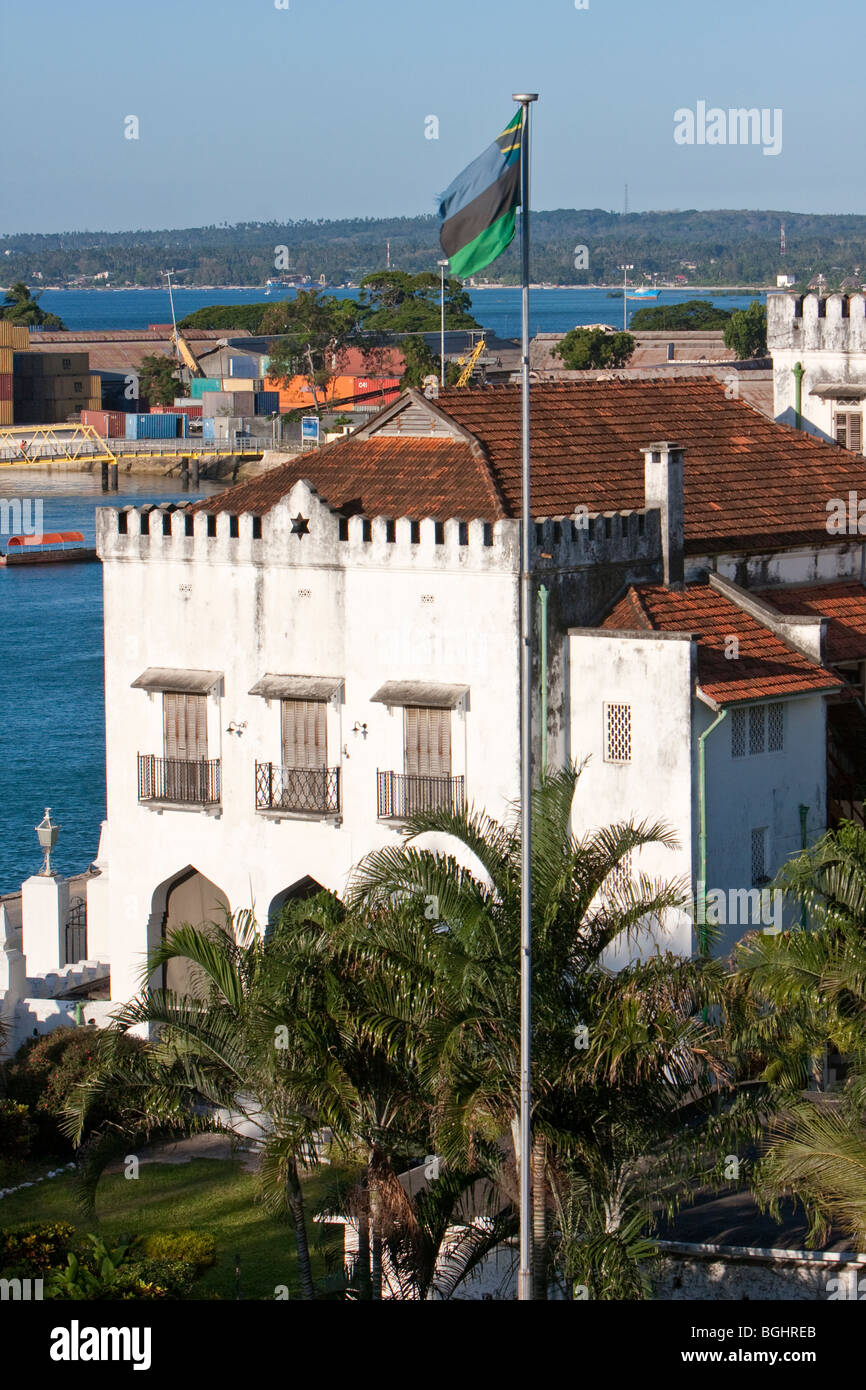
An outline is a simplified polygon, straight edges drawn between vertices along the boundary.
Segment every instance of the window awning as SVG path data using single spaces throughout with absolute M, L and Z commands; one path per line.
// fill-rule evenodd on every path
M 373 702 L 380 703 L 391 706 L 415 706 L 454 709 L 469 692 L 469 686 L 417 681 L 391 681 L 382 685 L 371 698 Z
M 330 700 L 343 684 L 343 677 L 311 676 L 266 674 L 250 689 L 249 694 L 269 699 Z
M 154 692 L 197 694 L 208 694 L 224 675 L 221 671 L 166 668 L 147 668 L 138 678 L 131 683 L 132 687 Z
M 859 384 L 847 382 L 827 382 L 818 384 L 811 389 L 810 394 L 824 400 L 862 401 L 866 396 L 866 384 Z

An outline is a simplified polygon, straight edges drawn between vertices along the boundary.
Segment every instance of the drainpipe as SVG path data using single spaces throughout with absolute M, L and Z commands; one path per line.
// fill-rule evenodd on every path
M 547 771 L 548 733 L 547 721 L 548 707 L 548 678 L 547 655 L 548 609 L 549 590 L 542 584 L 537 591 L 540 609 L 540 666 L 541 744 L 541 779 L 546 781 Z
M 804 369 L 801 362 L 796 362 L 792 370 L 795 378 L 795 427 L 798 431 L 802 429 L 802 382 L 804 374 Z
M 808 839 L 807 822 L 809 809 L 808 805 L 800 804 L 799 809 L 801 836 L 801 849 L 804 853 L 808 847 Z M 801 901 L 801 927 L 806 930 L 807 924 L 807 910 L 806 897 L 804 896 Z
M 707 888 L 706 884 L 707 864 L 706 768 L 706 759 L 705 744 L 709 736 L 727 716 L 727 708 L 722 708 L 714 721 L 698 738 L 699 776 L 699 870 L 697 912 L 699 931 L 699 951 L 701 955 L 707 955 L 706 912 Z

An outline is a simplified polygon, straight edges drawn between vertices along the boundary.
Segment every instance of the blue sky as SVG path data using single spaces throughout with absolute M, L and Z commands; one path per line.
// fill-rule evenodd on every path
M 46 0 L 30 5 L 0 0 L 0 36 L 6 54 L 0 172 L 4 192 L 0 232 L 171 227 L 254 220 L 406 214 L 434 211 L 435 197 L 510 119 L 512 90 L 539 90 L 534 139 L 533 204 L 536 208 L 597 207 L 621 210 L 627 181 L 630 210 L 741 207 L 842 213 L 866 211 L 863 142 L 866 91 L 860 71 L 861 0 L 590 0 L 584 11 L 567 0 L 290 0 L 287 10 L 268 0 Z M 777 157 L 764 156 L 760 147 L 681 146 L 673 142 L 674 111 L 704 100 L 708 106 L 782 108 L 784 141 Z M 124 118 L 138 116 L 139 140 L 124 139 Z M 425 139 L 425 118 L 438 117 L 439 139 Z

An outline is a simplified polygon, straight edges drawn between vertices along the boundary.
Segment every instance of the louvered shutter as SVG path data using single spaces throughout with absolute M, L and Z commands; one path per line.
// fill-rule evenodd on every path
M 404 766 L 406 775 L 431 776 L 451 776 L 451 710 L 445 709 L 407 706 L 404 711 Z
M 283 700 L 281 705 L 282 765 L 288 768 L 321 768 L 327 765 L 326 703 L 321 701 Z
M 207 759 L 207 718 L 206 697 L 202 695 L 190 695 L 166 691 L 163 696 L 164 706 L 164 742 L 166 758 L 188 761 Z

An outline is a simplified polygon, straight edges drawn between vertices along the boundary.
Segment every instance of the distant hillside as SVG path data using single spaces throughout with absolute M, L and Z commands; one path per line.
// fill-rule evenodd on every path
M 275 246 L 288 247 L 291 272 L 342 285 L 384 267 L 388 240 L 392 267 L 416 273 L 433 268 L 439 254 L 437 218 L 429 217 L 256 224 L 116 233 L 15 234 L 0 238 L 0 279 L 38 284 L 64 284 L 108 273 L 111 285 L 159 285 L 161 271 L 173 264 L 178 284 L 262 286 L 268 277 L 286 273 L 275 269 Z M 556 284 L 617 283 L 618 265 L 628 258 L 638 273 L 655 274 L 667 281 L 683 274 L 691 284 L 773 285 L 780 270 L 805 282 L 822 273 L 830 287 L 866 271 L 866 216 L 740 211 L 686 211 L 619 214 L 596 209 L 537 212 L 533 216 L 533 279 Z M 517 241 L 490 270 L 490 276 L 506 285 L 519 282 Z M 575 270 L 576 247 L 588 248 L 588 267 Z M 780 256 L 780 223 L 785 222 L 788 254 Z

